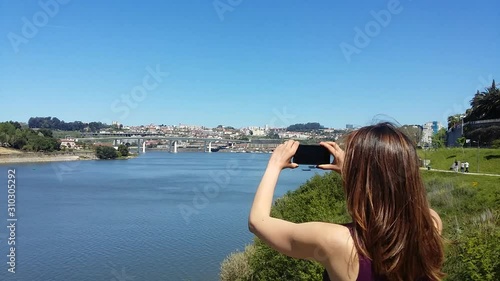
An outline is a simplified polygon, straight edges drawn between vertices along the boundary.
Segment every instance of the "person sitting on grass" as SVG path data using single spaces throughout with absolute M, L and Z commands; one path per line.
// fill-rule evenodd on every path
M 449 167 L 451 168 L 449 169 L 454 171 L 455 169 L 455 165 L 456 165 L 454 161 L 453 164 Z
M 292 140 L 278 146 L 271 156 L 254 198 L 248 221 L 250 231 L 272 248 L 283 254 L 295 258 L 315 260 L 326 268 L 322 279 L 335 281 L 372 280 L 404 281 L 423 280 L 441 280 L 444 276 L 442 269 L 444 257 L 443 243 L 441 235 L 442 223 L 438 214 L 429 207 L 424 186 L 419 169 L 417 152 L 411 140 L 390 123 L 381 123 L 376 125 L 364 127 L 349 134 L 347 138 L 345 152 L 334 142 L 321 142 L 320 145 L 326 147 L 334 157 L 333 163 L 318 166 L 318 168 L 335 171 L 341 175 L 346 198 L 347 208 L 353 223 L 341 224 L 318 222 L 294 223 L 270 216 L 274 192 L 280 173 L 284 168 L 298 168 L 297 164 L 290 162 L 300 143 Z

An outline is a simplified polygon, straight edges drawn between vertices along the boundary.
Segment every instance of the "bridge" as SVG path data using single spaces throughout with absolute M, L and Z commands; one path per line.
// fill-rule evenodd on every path
M 78 141 L 93 141 L 112 140 L 114 145 L 121 142 L 119 140 L 137 140 L 137 150 L 140 154 L 140 149 L 142 145 L 142 152 L 144 153 L 146 149 L 146 140 L 164 140 L 169 141 L 169 152 L 177 153 L 178 146 L 178 142 L 183 141 L 189 141 L 204 142 L 205 152 L 212 152 L 212 143 L 215 142 L 236 143 L 249 143 L 249 141 L 229 139 L 206 138 L 190 137 L 180 137 L 160 135 L 136 135 L 124 136 L 124 134 L 119 134 L 105 135 L 101 134 L 102 137 L 86 137 L 78 138 Z
M 146 136 L 165 136 L 165 133 L 161 133 L 143 132 L 83 132 L 82 135 L 84 137 L 99 137 L 103 136 L 104 137 L 108 136 L 109 137 L 113 136 L 122 137 Z

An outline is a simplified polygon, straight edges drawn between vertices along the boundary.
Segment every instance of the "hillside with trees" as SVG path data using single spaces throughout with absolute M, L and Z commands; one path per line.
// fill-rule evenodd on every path
M 298 132 L 308 132 L 317 130 L 324 129 L 324 126 L 320 125 L 320 123 L 314 122 L 311 123 L 301 124 L 302 123 L 291 125 L 287 127 L 287 131 Z
M 82 131 L 97 132 L 104 128 L 108 128 L 111 126 L 100 122 L 94 122 L 86 123 L 79 121 L 70 122 L 66 122 L 55 117 L 31 117 L 28 122 L 29 128 L 41 128 L 54 130 L 69 131 Z
M 29 128 L 24 128 L 17 122 L 8 121 L 0 123 L 0 146 L 12 148 L 27 151 L 32 151 L 36 152 L 41 151 L 50 152 L 60 150 L 60 143 L 57 139 L 53 137 L 51 130 L 43 129 L 36 131 Z

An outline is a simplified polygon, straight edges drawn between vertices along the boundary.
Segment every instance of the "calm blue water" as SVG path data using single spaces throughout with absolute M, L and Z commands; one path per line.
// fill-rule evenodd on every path
M 0 280 L 82 281 L 175 280 L 217 280 L 221 261 L 231 252 L 242 249 L 252 241 L 252 234 L 248 232 L 247 219 L 253 196 L 269 158 L 270 154 L 203 153 L 184 153 L 148 152 L 132 160 L 63 162 L 43 164 L 13 164 L 0 167 L 0 223 Z M 7 216 L 7 168 L 16 168 L 16 214 L 18 219 L 16 227 L 16 274 L 8 273 Z M 304 171 L 300 169 L 284 171 L 276 189 L 277 197 L 297 187 L 313 175 L 314 171 Z

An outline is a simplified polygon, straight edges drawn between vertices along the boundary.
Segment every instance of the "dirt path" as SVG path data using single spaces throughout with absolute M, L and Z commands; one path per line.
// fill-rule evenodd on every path
M 500 174 L 496 174 L 478 173 L 471 172 L 467 173 L 457 172 L 450 170 L 445 170 L 431 169 L 430 171 L 442 172 L 447 173 L 457 173 L 468 175 L 476 175 L 489 176 L 500 177 Z M 427 168 L 421 168 L 421 170 L 427 170 Z

